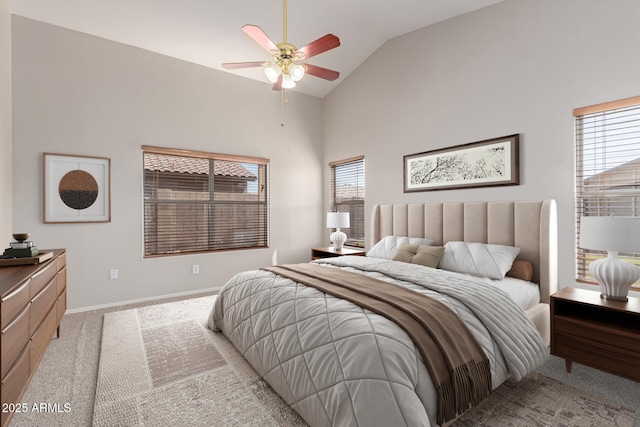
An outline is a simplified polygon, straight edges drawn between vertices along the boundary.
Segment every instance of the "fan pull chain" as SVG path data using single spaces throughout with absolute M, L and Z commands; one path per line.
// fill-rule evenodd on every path
M 281 91 L 282 98 L 281 109 L 281 127 L 284 127 L 285 115 L 285 105 L 288 101 L 288 99 L 286 97 L 286 89 L 283 88 Z

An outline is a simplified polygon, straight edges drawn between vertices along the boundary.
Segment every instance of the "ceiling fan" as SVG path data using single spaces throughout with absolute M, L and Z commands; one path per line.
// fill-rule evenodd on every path
M 257 67 L 264 67 L 264 71 L 268 80 L 273 83 L 273 90 L 279 91 L 283 89 L 292 88 L 306 73 L 330 81 L 336 80 L 339 76 L 339 72 L 310 64 L 299 62 L 340 46 L 340 41 L 338 37 L 332 34 L 328 34 L 314 41 L 299 49 L 293 45 L 287 42 L 287 1 L 283 0 L 283 42 L 276 44 L 265 34 L 261 28 L 255 25 L 245 25 L 241 28 L 245 33 L 271 54 L 272 61 L 262 61 L 227 63 L 222 64 L 222 68 L 231 69 Z

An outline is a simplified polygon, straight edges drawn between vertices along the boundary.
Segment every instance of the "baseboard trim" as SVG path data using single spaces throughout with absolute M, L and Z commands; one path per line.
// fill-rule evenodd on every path
M 223 287 L 216 287 L 214 288 L 209 288 L 192 291 L 183 292 L 150 297 L 123 301 L 106 304 L 66 310 L 65 314 L 70 314 L 83 312 L 104 309 L 127 305 L 131 304 L 135 304 L 172 298 L 192 296 L 200 294 L 209 294 L 220 291 Z

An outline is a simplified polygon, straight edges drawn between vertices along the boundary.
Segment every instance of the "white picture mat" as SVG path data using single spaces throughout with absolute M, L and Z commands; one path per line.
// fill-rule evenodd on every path
M 77 222 L 110 222 L 110 159 L 103 158 L 49 154 L 45 152 L 44 163 L 44 223 Z M 81 170 L 90 174 L 95 180 L 98 186 L 98 196 L 94 203 L 86 209 L 73 209 L 65 204 L 59 194 L 59 185 L 62 178 L 68 173 L 75 170 Z
M 423 158 L 408 159 L 407 178 L 406 176 L 408 189 L 421 188 L 439 187 L 444 185 L 457 186 L 457 185 L 483 183 L 494 183 L 507 182 L 511 180 L 511 165 L 509 161 L 512 155 L 511 150 L 511 143 L 507 141 L 496 143 L 489 146 L 481 146 L 462 149 L 454 153 L 450 152 L 432 155 L 431 157 L 434 162 L 438 158 L 445 158 L 454 155 L 463 156 L 466 163 L 472 164 L 483 158 L 487 158 L 487 151 L 491 148 L 503 148 L 502 159 L 505 169 L 503 174 L 490 176 L 482 178 L 468 178 L 460 177 L 456 179 L 447 180 L 446 182 L 440 181 L 435 181 L 427 183 L 420 183 L 416 184 L 411 182 L 411 174 L 414 169 L 414 164 L 423 160 Z

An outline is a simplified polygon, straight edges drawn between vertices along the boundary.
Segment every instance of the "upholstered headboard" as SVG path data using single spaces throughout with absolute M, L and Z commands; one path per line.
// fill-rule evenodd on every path
M 541 302 L 549 302 L 549 296 L 558 289 L 557 240 L 557 208 L 554 200 L 536 201 L 472 202 L 454 202 L 444 203 L 375 205 L 372 211 L 369 247 L 388 235 L 428 238 L 433 240 L 435 245 L 443 245 L 449 241 L 462 241 L 498 244 L 519 247 L 521 251 L 517 259 L 530 261 L 534 267 L 533 281 L 540 285 Z

